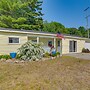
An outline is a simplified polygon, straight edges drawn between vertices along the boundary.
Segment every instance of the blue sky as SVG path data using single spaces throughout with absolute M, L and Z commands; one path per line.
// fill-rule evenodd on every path
M 42 11 L 44 14 L 43 19 L 49 21 L 49 22 L 52 21 L 56 21 L 62 23 L 64 25 L 66 26 L 64 27 L 74 27 L 78 28 L 80 26 L 84 26 L 86 27 L 85 13 L 84 10 L 85 9 L 89 6 L 90 6 L 90 0 L 43 0 L 43 4 L 42 6 L 43 10 Z M 90 8 L 88 11 L 88 15 L 90 12 Z M 89 19 L 89 20 L 90 23 L 90 19 L 90 16 Z M 89 24 L 89 28 L 90 26 L 89 22 Z

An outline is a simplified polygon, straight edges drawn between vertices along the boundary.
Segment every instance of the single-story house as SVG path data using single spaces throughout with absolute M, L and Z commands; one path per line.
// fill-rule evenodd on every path
M 28 30 L 22 30 L 14 29 L 0 28 L 0 54 L 9 54 L 11 52 L 17 52 L 17 49 L 23 44 L 29 40 L 31 40 L 33 42 L 37 43 L 41 42 L 43 43 L 43 47 L 47 53 L 48 52 L 50 51 L 50 47 L 47 45 L 50 43 L 55 47 L 56 51 L 60 52 L 61 54 L 74 53 L 78 53 L 82 52 L 82 50 L 85 46 L 85 42 L 87 39 L 88 38 L 76 37 L 77 36 L 64 35 L 64 39 L 59 39 L 56 34 L 51 33 L 39 32 L 32 31 Z

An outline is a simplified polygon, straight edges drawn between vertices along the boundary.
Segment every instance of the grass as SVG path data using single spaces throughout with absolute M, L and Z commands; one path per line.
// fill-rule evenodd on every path
M 72 57 L 64 56 L 61 58 L 59 58 L 55 60 L 41 61 L 37 62 L 19 63 L 18 64 L 14 63 L 10 63 L 0 62 L 0 90 L 90 90 L 90 61 L 88 60 L 83 60 L 74 58 Z

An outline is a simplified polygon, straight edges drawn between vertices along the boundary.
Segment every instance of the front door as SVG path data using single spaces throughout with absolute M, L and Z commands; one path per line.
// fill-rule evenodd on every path
M 77 52 L 77 41 L 69 41 L 69 52 Z
M 57 40 L 57 52 L 60 52 L 61 48 L 60 44 L 60 40 Z

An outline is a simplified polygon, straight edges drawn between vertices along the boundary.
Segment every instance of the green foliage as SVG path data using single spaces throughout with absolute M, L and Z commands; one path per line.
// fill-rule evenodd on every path
M 21 56 L 18 54 L 16 55 L 16 59 L 20 59 Z
M 18 50 L 18 53 L 20 56 L 19 55 L 20 59 L 25 60 L 29 60 L 30 61 L 34 60 L 38 60 L 42 58 L 43 56 L 44 51 L 42 47 L 41 48 L 41 44 L 37 44 L 33 43 L 30 41 L 27 42 L 21 46 Z
M 65 27 L 63 27 L 65 26 L 60 23 L 56 22 L 47 23 L 49 22 L 44 22 L 44 26 L 43 31 L 53 32 L 57 33 L 59 30 L 61 33 L 65 33 L 66 31 Z
M 52 57 L 56 57 L 57 55 L 57 53 L 51 55 Z
M 84 53 L 90 53 L 89 49 L 87 49 L 83 48 L 82 51 Z
M 57 55 L 60 55 L 60 52 L 56 52 Z
M 85 31 L 86 31 L 84 27 L 82 26 L 81 25 L 78 29 L 81 33 L 82 36 L 85 36 Z
M 52 57 L 56 57 L 56 56 L 60 55 L 60 52 L 56 52 L 56 53 L 51 55 Z
M 50 57 L 50 53 L 46 52 L 44 55 L 44 57 L 48 57 L 46 58 Z
M 76 28 L 65 28 L 65 26 L 60 23 L 56 22 L 50 22 L 50 23 L 46 21 L 45 20 L 44 25 L 43 31 L 47 32 L 51 32 L 55 33 L 60 32 L 64 34 L 66 34 L 78 36 L 83 37 L 87 37 L 88 33 L 86 29 L 85 31 L 85 28 L 82 26 L 81 25 L 78 29 Z M 90 29 L 89 28 L 89 30 L 90 30 Z
M 11 59 L 10 55 L 0 55 L 0 59 L 7 59 L 5 60 Z
M 44 54 L 45 55 L 43 56 L 48 58 L 52 56 L 52 57 L 56 57 L 56 56 L 60 55 L 60 52 L 57 52 L 54 54 L 49 55 L 51 54 L 47 52 Z
M 21 29 L 37 30 L 38 30 L 42 29 L 43 25 L 42 15 L 44 14 L 41 13 L 42 7 L 41 9 L 42 1 L 38 0 L 0 0 L 0 27 L 10 28 Z

